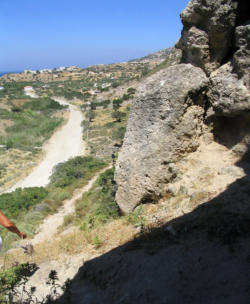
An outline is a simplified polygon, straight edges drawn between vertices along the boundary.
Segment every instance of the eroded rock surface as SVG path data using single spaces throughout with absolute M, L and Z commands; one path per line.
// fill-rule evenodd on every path
M 161 194 L 162 184 L 174 178 L 176 175 L 174 164 L 183 153 L 190 151 L 194 151 L 198 146 L 198 139 L 201 132 L 201 123 L 204 111 L 202 107 L 202 93 L 207 86 L 208 80 L 204 72 L 199 68 L 194 67 L 189 64 L 180 64 L 159 72 L 146 80 L 138 91 L 135 102 L 132 107 L 123 148 L 119 156 L 116 171 L 115 177 L 118 187 L 116 198 L 122 211 L 126 212 L 130 211 L 141 202 L 154 199 Z
M 235 52 L 233 60 L 234 65 L 234 69 L 240 78 L 242 78 L 244 84 L 248 89 L 249 91 L 250 87 L 250 19 L 245 25 L 239 26 L 237 27 L 235 32 L 236 46 L 239 49 Z
M 207 95 L 210 103 L 213 109 L 213 114 L 221 116 L 234 116 L 242 114 L 250 109 L 250 96 L 248 88 L 245 86 L 243 77 L 239 79 L 237 74 L 233 72 L 233 68 L 230 62 L 221 67 L 211 74 L 210 79 L 209 90 Z
M 174 164 L 187 152 L 193 152 L 199 145 L 199 137 L 203 132 L 203 123 L 209 123 L 212 129 L 215 121 L 224 117 L 248 121 L 250 109 L 249 81 L 250 69 L 250 25 L 248 19 L 249 2 L 245 0 L 238 1 L 228 0 L 191 0 L 185 10 L 180 14 L 184 26 L 182 36 L 177 45 L 182 51 L 182 64 L 161 71 L 146 80 L 139 90 L 129 118 L 124 144 L 118 159 L 115 177 L 118 187 L 116 198 L 118 204 L 123 212 L 129 212 L 141 202 L 155 201 L 162 193 L 162 186 L 172 180 L 177 174 Z M 245 133 L 230 147 L 242 155 L 248 151 L 249 133 Z
M 223 60 L 228 54 L 233 43 L 233 34 L 236 21 L 238 4 L 236 1 L 228 0 L 227 1 L 221 0 L 191 0 L 186 8 L 181 12 L 181 17 L 184 27 L 182 32 L 182 36 L 177 46 L 183 50 L 182 62 L 189 63 L 202 68 L 209 74 L 214 70 L 219 67 Z

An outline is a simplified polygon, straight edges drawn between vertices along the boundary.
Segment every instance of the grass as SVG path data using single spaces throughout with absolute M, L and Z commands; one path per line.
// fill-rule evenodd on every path
M 106 166 L 106 163 L 101 160 L 91 157 L 76 157 L 69 160 L 56 166 L 52 175 L 50 184 L 46 188 L 41 187 L 18 189 L 13 192 L 0 195 L 0 209 L 11 219 L 16 223 L 19 228 L 30 236 L 34 234 L 37 227 L 46 216 L 50 213 L 54 213 L 62 203 L 62 201 L 71 197 L 75 189 L 83 186 L 100 170 Z M 6 229 L 0 228 L 0 234 L 4 237 L 3 252 L 5 252 L 12 246 L 14 242 L 18 240 L 17 236 L 7 231 Z
M 9 108 L 0 109 L 0 119 L 10 121 L 11 125 L 5 129 L 5 133 L 0 136 L 0 144 L 5 145 L 7 150 L 15 148 L 28 151 L 32 151 L 35 147 L 40 146 L 53 134 L 55 129 L 62 123 L 63 119 L 54 117 L 53 115 L 56 111 L 65 109 L 66 108 L 50 98 L 44 98 L 34 99 L 21 95 L 24 94 L 17 89 L 11 95 L 9 91 L 9 101 L 8 99 Z
M 99 170 L 106 166 L 105 162 L 92 156 L 88 156 L 84 157 L 78 156 L 67 161 L 59 164 L 54 167 L 50 180 L 49 189 L 54 188 L 62 190 L 71 192 L 77 187 L 85 185 L 90 178 Z
M 83 194 L 82 198 L 76 202 L 75 210 L 75 214 L 67 216 L 64 219 L 63 227 L 61 228 L 68 226 L 73 223 L 79 225 L 81 230 L 87 232 L 92 229 L 101 226 L 111 220 L 120 217 L 119 208 L 114 199 L 116 190 L 116 186 L 113 179 L 114 173 L 114 168 L 105 170 L 105 172 L 100 174 L 97 180 L 89 191 Z
M 127 219 L 128 223 L 129 223 L 135 226 L 136 227 L 144 227 L 145 223 L 145 220 L 143 208 L 144 207 L 140 206 L 133 211 L 127 215 Z

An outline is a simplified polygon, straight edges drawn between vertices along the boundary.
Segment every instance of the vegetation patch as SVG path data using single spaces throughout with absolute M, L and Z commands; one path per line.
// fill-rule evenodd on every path
M 0 145 L 5 145 L 7 149 L 18 148 L 18 149 L 32 151 L 33 147 L 41 146 L 47 138 L 48 139 L 54 131 L 62 122 L 62 118 L 52 117 L 55 111 L 64 109 L 66 108 L 50 98 L 30 99 L 30 101 L 23 103 L 17 103 L 17 99 L 15 97 L 15 104 L 10 100 L 11 110 L 4 109 L 0 109 L 0 119 L 11 122 L 11 125 L 5 129 L 5 133 L 0 136 Z
M 50 183 L 49 187 L 52 187 L 64 189 L 69 189 L 76 188 L 84 184 L 99 170 L 105 167 L 106 163 L 99 159 L 95 158 L 91 156 L 83 157 L 78 156 L 67 161 L 56 165 L 53 171 L 52 175 L 50 179 Z
M 86 230 L 94 228 L 107 222 L 112 219 L 119 217 L 119 208 L 115 201 L 116 185 L 114 181 L 114 168 L 107 170 L 99 176 L 97 180 L 93 186 L 88 192 L 84 193 L 81 199 L 76 202 L 75 216 L 72 218 L 66 218 L 64 224 L 66 225 L 73 221 L 79 225 L 82 230 Z
M 89 110 L 95 115 L 91 115 L 91 119 L 83 121 L 84 134 L 84 138 L 87 142 L 90 150 L 90 154 L 100 158 L 104 160 L 111 160 L 111 154 L 116 153 L 121 146 L 126 130 L 126 126 L 129 113 L 129 107 L 122 106 L 118 112 L 118 110 L 111 111 L 110 109 L 94 110 Z
M 82 157 L 78 156 L 56 166 L 52 175 L 50 184 L 46 187 L 39 187 L 18 189 L 11 193 L 7 193 L 0 195 L 0 208 L 10 219 L 14 220 L 18 227 L 29 235 L 34 234 L 36 228 L 44 218 L 50 213 L 54 213 L 62 203 L 62 201 L 71 197 L 73 193 L 74 189 L 84 186 L 97 172 L 105 167 L 106 163 L 103 161 L 90 156 L 88 157 Z M 3 253 L 10 248 L 12 243 L 17 240 L 17 237 L 4 228 L 0 228 L 0 233 L 4 239 L 3 248 Z

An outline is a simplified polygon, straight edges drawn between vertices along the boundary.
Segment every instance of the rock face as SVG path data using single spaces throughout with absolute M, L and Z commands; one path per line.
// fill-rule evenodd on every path
M 213 115 L 222 116 L 230 116 L 232 117 L 241 114 L 250 109 L 250 96 L 248 88 L 244 84 L 243 78 L 239 79 L 237 74 L 233 72 L 233 68 L 230 62 L 221 67 L 211 74 L 210 79 L 209 90 L 207 95 L 210 103 L 213 110 L 209 115 L 213 112 Z
M 219 67 L 223 60 L 228 54 L 233 42 L 233 33 L 236 22 L 238 3 L 232 0 L 202 0 L 192 0 L 180 15 L 184 26 L 182 33 L 182 36 L 177 46 L 183 50 L 182 62 L 189 63 L 202 68 L 209 74 L 214 70 Z
M 118 187 L 116 198 L 118 204 L 123 212 L 128 212 L 134 209 L 138 204 L 149 201 L 156 200 L 162 193 L 163 186 L 177 176 L 174 164 L 186 153 L 195 150 L 198 146 L 204 123 L 215 121 L 223 117 L 236 119 L 242 116 L 245 122 L 249 121 L 250 99 L 249 91 L 250 85 L 250 23 L 247 19 L 250 4 L 245 0 L 191 0 L 186 9 L 180 14 L 184 26 L 182 36 L 177 45 L 182 51 L 182 60 L 183 64 L 177 65 L 161 71 L 147 79 L 138 90 L 128 123 L 124 144 L 117 163 L 115 177 Z M 248 132 L 243 132 L 240 141 L 234 143 L 236 150 L 248 151 L 249 136 Z
M 176 176 L 174 164 L 181 155 L 186 152 L 195 150 L 198 145 L 198 139 L 201 132 L 200 125 L 203 115 L 203 108 L 198 105 L 202 103 L 202 93 L 207 85 L 208 80 L 204 72 L 199 68 L 194 67 L 189 64 L 180 64 L 157 73 L 145 81 L 138 91 L 136 100 L 132 107 L 125 140 L 123 148 L 119 156 L 115 177 L 118 187 L 116 198 L 122 211 L 125 212 L 131 211 L 136 205 L 146 200 L 152 200 L 159 196 L 162 190 L 162 185 Z
M 233 66 L 234 70 L 243 81 L 243 83 L 248 89 L 249 91 L 250 87 L 250 21 L 248 21 L 245 25 L 237 27 L 235 32 L 236 46 L 238 49 L 235 53 L 233 59 Z

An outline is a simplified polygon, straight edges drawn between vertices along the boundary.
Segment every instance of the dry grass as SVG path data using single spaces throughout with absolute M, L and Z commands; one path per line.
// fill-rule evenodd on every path
M 42 150 L 37 150 L 37 152 L 33 154 L 30 152 L 25 152 L 21 150 L 17 149 L 12 149 L 3 152 L 5 153 L 0 154 L 0 166 L 4 166 L 6 169 L 4 174 L 0 178 L 0 192 L 1 192 L 9 188 L 29 174 L 33 169 L 41 160 L 43 156 Z
M 16 99 L 12 100 L 13 105 L 17 107 L 22 107 L 25 103 L 30 102 L 30 99 L 28 98 L 26 99 Z
M 108 223 L 101 227 L 87 231 L 82 231 L 75 227 L 63 232 L 62 234 L 57 235 L 57 237 L 51 240 L 37 244 L 34 249 L 34 254 L 31 256 L 26 255 L 21 248 L 11 250 L 7 253 L 5 261 L 3 255 L 0 259 L 0 264 L 5 264 L 5 267 L 9 267 L 18 261 L 20 263 L 28 262 L 33 262 L 40 264 L 47 261 L 56 260 L 63 256 L 73 256 L 79 254 L 87 254 L 91 257 L 105 253 L 112 249 L 124 244 L 134 238 L 137 232 L 136 228 L 132 225 L 128 224 L 125 218 L 121 218 Z M 101 242 L 100 246 L 96 246 L 96 236 Z
M 6 136 L 6 134 L 7 134 L 5 130 L 9 127 L 15 124 L 14 123 L 14 122 L 10 120 L 0 120 L 0 136 Z
M 114 118 L 111 117 L 112 110 L 110 109 L 104 109 L 100 110 L 95 110 L 96 116 L 91 124 L 92 127 L 97 126 L 103 126 L 108 123 L 113 122 L 114 122 Z M 121 106 L 119 109 L 119 111 L 124 112 L 126 112 L 126 106 Z

